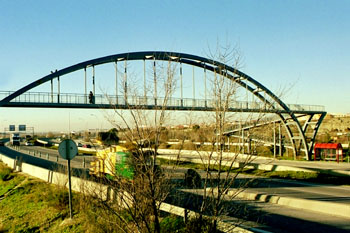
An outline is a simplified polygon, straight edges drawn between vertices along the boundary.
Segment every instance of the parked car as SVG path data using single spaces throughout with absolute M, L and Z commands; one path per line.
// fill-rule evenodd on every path
M 28 141 L 24 143 L 26 144 L 24 145 L 28 146 L 32 146 L 35 145 L 31 142 Z
M 86 148 L 91 148 L 91 145 L 89 144 L 85 144 L 81 147 Z

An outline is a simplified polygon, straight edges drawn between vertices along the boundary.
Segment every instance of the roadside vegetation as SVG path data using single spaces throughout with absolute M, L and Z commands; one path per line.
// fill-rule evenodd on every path
M 78 195 L 74 195 L 74 202 L 76 218 L 68 225 L 61 225 L 62 221 L 69 216 L 68 210 L 66 206 L 68 202 L 66 190 L 58 186 L 52 185 L 23 174 L 16 173 L 1 163 L 0 164 L 0 207 L 1 211 L 0 216 L 0 232 L 84 232 L 83 220 L 83 216 L 80 212 Z
M 110 215 L 105 209 L 101 207 L 101 202 L 89 196 L 85 196 L 79 193 L 73 193 L 73 219 L 69 220 L 68 197 L 68 193 L 66 187 L 50 184 L 22 173 L 15 172 L 11 169 L 0 162 L 0 232 L 71 232 L 75 233 L 84 232 L 126 232 L 115 225 L 121 221 L 114 215 Z M 160 232 L 177 232 L 181 233 L 198 232 L 207 232 L 207 224 L 200 225 L 194 220 L 189 220 L 186 225 L 183 218 L 162 212 L 160 216 Z M 121 210 L 119 214 L 130 228 L 135 227 L 131 217 L 127 211 Z M 107 219 L 113 221 L 113 224 L 105 221 Z M 150 228 L 155 228 L 152 224 Z

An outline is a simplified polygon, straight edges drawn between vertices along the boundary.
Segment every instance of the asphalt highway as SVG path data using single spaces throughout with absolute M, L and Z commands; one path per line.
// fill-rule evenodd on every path
M 331 208 L 328 215 L 305 209 L 301 209 L 258 201 L 250 200 L 241 200 L 240 203 L 234 202 L 231 204 L 235 205 L 243 203 L 246 204 L 247 220 L 251 221 L 255 221 L 259 220 L 262 224 L 267 226 L 260 229 L 272 232 L 350 232 L 350 213 L 348 218 L 341 217 L 332 215 Z M 327 185 L 287 180 L 271 179 L 246 175 L 241 175 L 237 177 L 238 185 L 254 179 L 255 181 L 250 183 L 247 187 L 245 191 L 255 193 L 297 198 L 350 205 L 350 186 Z M 19 152 L 5 146 L 0 146 L 0 153 L 13 158 L 21 158 L 23 162 L 29 163 L 37 166 L 54 170 L 60 166 L 65 169 L 66 160 L 59 160 L 59 166 L 56 161 L 58 153 L 57 150 L 31 146 L 26 147 L 22 146 Z M 87 169 L 82 166 L 84 159 L 87 165 L 94 158 L 91 156 L 76 156 L 72 162 L 73 174 L 78 175 L 83 173 L 88 174 Z M 183 168 L 172 169 L 170 166 L 166 168 L 167 173 L 171 173 L 172 178 L 182 180 L 187 169 Z M 204 171 L 197 170 L 203 179 L 206 175 Z M 32 151 L 37 151 L 35 157 Z M 47 160 L 47 153 L 49 153 L 49 160 Z M 41 152 L 41 158 L 39 157 L 38 152 Z M 32 155 L 27 155 L 29 150 Z

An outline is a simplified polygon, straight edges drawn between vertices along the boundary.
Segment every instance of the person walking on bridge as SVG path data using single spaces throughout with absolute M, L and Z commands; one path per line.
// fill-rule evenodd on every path
M 89 96 L 89 103 L 92 104 L 94 103 L 94 96 L 92 92 L 93 91 L 90 91 Z

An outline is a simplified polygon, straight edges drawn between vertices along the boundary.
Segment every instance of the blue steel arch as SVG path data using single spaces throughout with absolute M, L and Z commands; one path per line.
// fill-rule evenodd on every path
M 306 141 L 305 133 L 306 127 L 302 128 L 300 123 L 292 110 L 279 98 L 263 85 L 259 82 L 246 74 L 233 67 L 214 60 L 194 55 L 184 53 L 161 51 L 144 51 L 142 52 L 134 52 L 117 54 L 93 59 L 76 64 L 54 72 L 35 81 L 20 89 L 0 101 L 0 106 L 6 106 L 6 104 L 20 95 L 42 84 L 67 74 L 89 67 L 108 63 L 112 63 L 127 60 L 127 61 L 138 60 L 154 60 L 173 61 L 198 67 L 218 73 L 244 87 L 245 88 L 259 99 L 270 106 L 273 112 L 275 112 L 281 119 L 291 140 L 294 149 L 294 153 L 296 156 L 296 141 L 300 139 L 306 153 L 306 158 L 310 160 L 313 144 L 309 147 Z M 299 135 L 294 135 L 290 126 L 294 124 L 296 127 Z M 260 92 L 267 94 L 262 96 Z M 266 95 L 271 98 L 270 99 L 266 99 Z M 317 131 L 313 133 L 316 135 Z M 323 112 L 320 113 L 324 116 Z
M 246 85 L 239 79 L 244 79 L 255 85 L 267 94 L 283 108 L 287 112 L 291 112 L 287 105 L 285 104 L 275 95 L 260 83 L 244 73 L 232 67 L 217 61 L 198 56 L 182 53 L 169 52 L 151 51 L 147 52 L 137 52 L 117 54 L 94 59 L 79 63 L 50 74 L 20 89 L 2 100 L 1 102 L 8 102 L 27 91 L 53 79 L 91 66 L 95 66 L 103 64 L 126 60 L 149 60 L 153 59 L 158 60 L 166 60 L 164 61 L 172 60 L 186 64 L 208 69 L 209 70 L 218 72 L 227 71 L 231 72 L 237 76 L 227 74 L 226 77 L 232 79 L 241 85 Z M 248 85 L 247 89 L 260 99 L 266 102 L 266 99 L 257 92 L 253 92 L 256 90 Z

